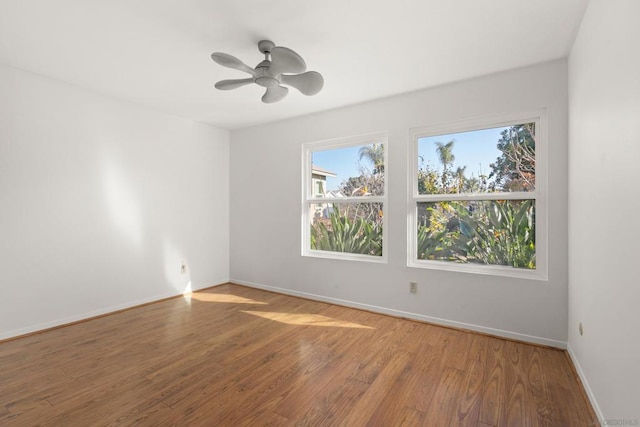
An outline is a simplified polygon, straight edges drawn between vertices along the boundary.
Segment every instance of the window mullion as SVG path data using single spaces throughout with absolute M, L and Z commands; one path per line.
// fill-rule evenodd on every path
M 537 192 L 533 191 L 534 192 L 505 192 L 483 193 L 438 194 L 420 195 L 414 195 L 412 199 L 416 202 L 424 202 L 447 201 L 457 200 L 466 201 L 495 200 L 528 200 L 537 198 Z
M 366 197 L 351 197 L 329 198 L 306 198 L 308 203 L 326 204 L 333 203 L 382 203 L 386 202 L 386 197 L 382 196 L 368 196 Z

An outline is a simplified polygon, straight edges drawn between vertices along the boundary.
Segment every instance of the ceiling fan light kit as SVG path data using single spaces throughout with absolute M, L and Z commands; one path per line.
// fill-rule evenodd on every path
M 263 40 L 258 43 L 259 50 L 266 58 L 253 69 L 234 56 L 219 52 L 214 52 L 211 56 L 214 61 L 223 66 L 239 70 L 249 74 L 253 77 L 242 79 L 219 80 L 214 86 L 220 90 L 230 90 L 254 83 L 267 89 L 261 100 L 266 103 L 274 103 L 283 99 L 290 90 L 282 84 L 293 87 L 303 94 L 309 96 L 315 95 L 323 88 L 324 80 L 321 74 L 315 71 L 306 71 L 306 62 L 294 51 L 286 47 L 276 46 L 271 40 Z

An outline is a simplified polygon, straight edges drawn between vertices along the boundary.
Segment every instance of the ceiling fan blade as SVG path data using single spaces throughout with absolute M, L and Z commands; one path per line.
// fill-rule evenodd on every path
M 224 80 L 218 81 L 215 85 L 216 88 L 222 90 L 229 90 L 238 88 L 248 84 L 253 83 L 254 79 L 252 78 L 247 78 L 245 79 L 236 79 Z
M 265 103 L 274 103 L 279 101 L 283 99 L 288 93 L 288 88 L 277 85 L 272 86 L 268 87 L 266 91 L 261 100 Z
M 285 47 L 278 46 L 273 48 L 270 53 L 271 57 L 271 64 L 269 68 L 269 71 L 272 76 L 276 76 L 283 73 L 301 73 L 306 71 L 306 64 L 302 57 L 292 50 Z
M 290 75 L 283 74 L 280 78 L 283 84 L 286 84 L 299 90 L 303 94 L 309 96 L 317 94 L 323 87 L 324 83 L 324 79 L 320 73 L 314 71 L 310 71 L 302 74 Z
M 235 69 L 246 72 L 250 74 L 255 77 L 257 73 L 254 69 L 250 67 L 237 58 L 231 55 L 224 53 L 218 52 L 214 52 L 211 56 L 214 61 L 219 64 L 223 66 Z

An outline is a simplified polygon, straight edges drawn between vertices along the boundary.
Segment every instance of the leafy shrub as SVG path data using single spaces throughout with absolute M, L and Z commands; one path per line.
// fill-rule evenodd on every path
M 446 260 L 467 263 L 475 263 L 499 265 L 508 265 L 513 267 L 532 269 L 536 269 L 535 248 L 535 207 L 533 199 L 520 201 L 439 202 L 427 204 L 425 219 L 418 227 L 418 259 Z
M 358 254 L 362 254 L 382 256 L 382 225 L 370 220 L 363 218 L 356 218 L 350 219 L 348 215 L 341 215 L 337 207 L 329 215 L 329 224 L 327 225 L 321 221 L 317 221 L 311 225 L 311 249 Z

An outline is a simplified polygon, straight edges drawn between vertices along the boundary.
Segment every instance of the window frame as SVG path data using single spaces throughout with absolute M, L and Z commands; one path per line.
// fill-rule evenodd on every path
M 301 256 L 306 257 L 323 258 L 380 263 L 388 263 L 388 221 L 387 217 L 388 203 L 388 132 L 377 132 L 376 133 L 303 143 L 302 148 L 302 222 L 302 245 Z M 381 203 L 383 207 L 382 228 L 382 255 L 378 256 L 311 249 L 311 239 L 309 209 L 311 204 L 326 204 L 329 203 Z M 315 197 L 314 198 L 312 183 L 312 152 L 366 145 L 383 143 L 384 149 L 384 196 Z
M 548 252 L 547 165 L 548 129 L 546 108 L 524 112 L 500 114 L 409 128 L 407 221 L 407 263 L 409 267 L 519 278 L 548 281 Z M 454 201 L 535 200 L 536 244 L 536 266 L 535 270 L 500 265 L 461 263 L 439 260 L 419 260 L 417 250 L 417 207 L 420 202 Z M 418 142 L 420 138 L 452 134 L 514 125 L 533 122 L 536 124 L 536 177 L 535 190 L 530 192 L 461 193 L 457 194 L 432 194 L 422 195 L 418 194 L 418 172 L 419 168 L 418 149 Z

